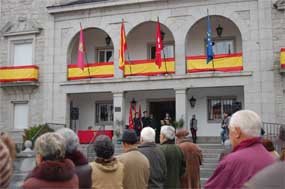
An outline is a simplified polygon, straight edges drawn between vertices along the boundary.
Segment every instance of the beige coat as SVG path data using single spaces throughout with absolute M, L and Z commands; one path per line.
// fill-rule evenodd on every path
M 124 177 L 123 170 L 124 168 L 122 163 L 115 159 L 115 160 L 109 163 L 101 164 L 102 163 L 93 162 L 89 164 L 92 168 L 92 177 L 91 175 L 92 181 L 92 189 L 123 189 L 123 175 Z
M 148 159 L 140 152 L 136 149 L 131 149 L 129 151 L 118 156 L 119 161 L 121 161 L 124 165 L 124 179 L 123 183 L 124 189 L 145 189 L 148 187 L 148 183 L 150 174 L 150 167 Z

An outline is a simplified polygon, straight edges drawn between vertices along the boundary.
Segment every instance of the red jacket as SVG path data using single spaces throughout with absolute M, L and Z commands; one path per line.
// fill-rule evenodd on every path
M 40 165 L 33 169 L 31 173 L 24 182 L 23 187 L 25 189 L 47 189 L 51 188 L 66 189 L 78 189 L 79 187 L 79 183 L 78 178 L 75 172 L 75 166 L 70 160 L 66 159 L 62 161 L 43 161 Z
M 232 153 L 226 156 L 219 164 L 214 173 L 207 182 L 204 187 L 206 189 L 217 189 L 236 188 L 234 189 L 240 188 L 254 175 L 261 170 L 270 164 L 274 163 L 274 158 L 263 146 L 260 138 L 252 138 L 242 142 L 237 146 L 235 148 Z

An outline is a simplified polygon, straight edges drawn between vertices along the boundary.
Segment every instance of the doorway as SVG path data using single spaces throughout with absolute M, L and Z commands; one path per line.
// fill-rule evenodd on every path
M 153 115 L 153 119 L 155 124 L 156 132 L 156 143 L 159 143 L 160 127 L 161 127 L 160 120 L 163 120 L 165 116 L 165 113 L 169 113 L 169 114 L 173 121 L 174 119 L 175 121 L 175 111 L 176 113 L 175 106 L 175 101 L 173 100 L 169 100 L 165 101 L 155 101 L 149 102 L 149 113 Z

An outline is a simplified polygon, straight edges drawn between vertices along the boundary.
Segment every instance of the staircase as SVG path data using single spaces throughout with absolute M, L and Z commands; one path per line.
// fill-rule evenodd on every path
M 203 186 L 204 184 L 213 173 L 219 161 L 220 154 L 224 149 L 223 145 L 222 144 L 212 143 L 214 144 L 201 143 L 203 144 L 198 144 L 202 151 L 203 157 L 203 163 L 200 169 L 201 185 Z
M 218 143 L 216 142 L 218 141 L 212 142 L 206 141 L 210 143 L 200 143 L 197 145 L 201 148 L 203 156 L 203 163 L 200 168 L 201 185 L 203 186 L 204 184 L 213 173 L 219 161 L 219 158 L 221 153 L 224 149 L 223 145 Z M 96 157 L 92 144 L 87 144 L 89 145 L 80 145 L 81 151 L 88 157 L 88 161 L 93 161 Z M 115 147 L 115 156 L 120 154 L 124 152 L 123 151 L 122 144 L 118 144 L 117 141 L 113 141 L 113 143 Z

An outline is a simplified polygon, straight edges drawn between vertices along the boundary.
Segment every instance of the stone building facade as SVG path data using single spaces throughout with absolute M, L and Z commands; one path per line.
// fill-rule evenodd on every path
M 222 113 L 233 106 L 234 102 L 241 103 L 242 108 L 254 110 L 262 116 L 264 122 L 285 123 L 285 77 L 280 68 L 280 49 L 285 46 L 284 23 L 284 7 L 281 1 L 257 0 L 209 0 L 205 1 L 193 0 L 115 0 L 105 1 L 29 0 L 1 0 L 0 5 L 0 24 L 1 28 L 0 55 L 0 67 L 12 70 L 17 58 L 21 62 L 30 61 L 32 65 L 36 65 L 39 74 L 38 79 L 30 81 L 17 81 L 1 82 L 0 95 L 0 128 L 11 132 L 16 136 L 21 134 L 24 127 L 42 123 L 52 123 L 76 126 L 76 130 L 84 130 L 91 126 L 95 128 L 103 125 L 108 129 L 114 129 L 118 122 L 128 123 L 130 102 L 135 99 L 137 106 L 154 114 L 157 120 L 162 119 L 167 110 L 175 120 L 183 119 L 187 128 L 191 117 L 194 113 L 198 120 L 198 136 L 219 136 Z M 118 65 L 121 20 L 124 19 L 127 37 L 129 59 L 135 61 L 152 59 L 153 47 L 155 43 L 155 25 L 158 17 L 165 35 L 166 57 L 175 59 L 174 73 L 154 75 L 124 77 Z M 239 54 L 242 58 L 242 71 L 229 71 L 189 72 L 188 61 L 195 56 L 205 54 L 205 38 L 207 30 L 207 9 L 210 15 L 216 54 Z M 109 78 L 68 79 L 69 66 L 76 63 L 80 24 L 84 29 L 87 53 L 86 58 L 89 63 L 113 62 L 113 76 Z M 71 121 L 69 112 L 75 108 L 80 111 L 78 120 Z M 192 97 L 197 100 L 195 106 L 191 107 L 189 101 Z M 223 29 L 222 35 L 218 36 L 216 30 L 220 25 Z M 111 38 L 110 44 L 105 44 L 106 36 Z M 31 58 L 25 61 L 28 53 Z

